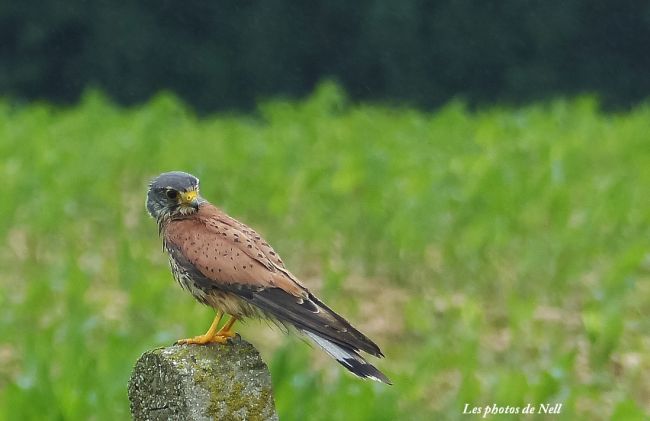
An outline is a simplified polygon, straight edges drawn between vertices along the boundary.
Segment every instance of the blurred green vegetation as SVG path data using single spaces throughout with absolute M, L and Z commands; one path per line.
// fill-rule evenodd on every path
M 278 409 L 283 420 L 320 420 L 465 419 L 463 405 L 564 403 L 560 419 L 641 419 L 650 415 L 650 207 L 649 106 L 641 106 L 624 114 L 602 114 L 594 98 L 563 100 L 517 109 L 492 108 L 469 113 L 462 103 L 450 103 L 434 114 L 350 103 L 335 85 L 325 84 L 305 102 L 264 102 L 254 115 L 218 115 L 199 119 L 174 97 L 162 94 L 141 108 L 117 108 L 98 93 L 88 93 L 78 106 L 63 109 L 37 103 L 20 106 L 0 101 L 0 419 L 128 419 L 126 384 L 133 363 L 142 352 L 206 330 L 213 312 L 197 304 L 173 282 L 153 223 L 144 212 L 146 182 L 162 171 L 182 169 L 202 178 L 202 195 L 263 233 L 281 254 L 294 273 L 378 342 L 388 357 L 376 363 L 396 383 L 391 387 L 355 379 L 317 350 L 254 321 L 240 327 L 241 334 L 260 348 L 272 371 Z

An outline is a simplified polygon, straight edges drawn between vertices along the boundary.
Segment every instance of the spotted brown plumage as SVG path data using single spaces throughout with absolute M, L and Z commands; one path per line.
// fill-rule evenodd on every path
M 187 344 L 223 343 L 234 334 L 231 329 L 235 320 L 249 317 L 266 318 L 304 334 L 350 371 L 358 376 L 391 384 L 388 378 L 360 355 L 360 350 L 378 357 L 384 357 L 377 345 L 313 295 L 285 266 L 279 255 L 256 231 L 231 217 L 199 196 L 199 181 L 195 176 L 181 172 L 162 173 L 151 182 L 147 195 L 146 209 L 157 221 L 164 248 L 168 254 L 173 275 L 180 285 L 202 303 L 218 310 L 217 316 L 206 334 L 178 341 Z M 224 313 L 231 315 L 231 319 L 219 330 L 218 326 Z

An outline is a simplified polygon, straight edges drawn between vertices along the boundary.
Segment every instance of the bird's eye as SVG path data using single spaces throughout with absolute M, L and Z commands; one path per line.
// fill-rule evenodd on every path
M 170 189 L 166 191 L 166 196 L 170 199 L 176 199 L 178 196 L 178 192 Z

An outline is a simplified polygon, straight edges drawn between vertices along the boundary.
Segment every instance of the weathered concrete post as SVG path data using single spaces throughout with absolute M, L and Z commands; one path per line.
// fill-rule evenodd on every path
M 132 416 L 136 420 L 277 420 L 270 375 L 267 367 L 254 347 L 238 336 L 225 345 L 178 345 L 147 351 L 138 359 L 129 381 L 128 392 Z

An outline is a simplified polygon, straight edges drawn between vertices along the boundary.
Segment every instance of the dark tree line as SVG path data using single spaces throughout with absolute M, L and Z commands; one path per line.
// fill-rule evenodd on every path
M 473 103 L 516 102 L 584 92 L 597 92 L 608 105 L 623 106 L 635 103 L 650 94 L 650 2 L 629 0 L 356 0 L 303 1 L 269 0 L 200 1 L 196 0 L 144 0 L 120 2 L 106 0 L 5 1 L 0 4 L 0 94 L 21 98 L 44 98 L 60 102 L 75 101 L 87 85 L 102 88 L 117 101 L 128 104 L 142 101 L 163 88 L 173 91 L 200 110 L 250 107 L 259 97 L 305 95 L 323 78 L 337 80 L 354 99 L 369 99 L 433 107 L 459 95 Z

